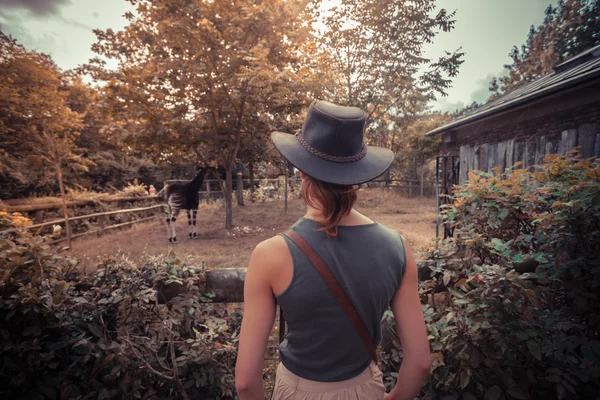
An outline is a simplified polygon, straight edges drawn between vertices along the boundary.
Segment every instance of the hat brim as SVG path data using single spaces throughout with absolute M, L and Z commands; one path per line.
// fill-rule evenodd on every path
M 382 175 L 389 167 L 394 159 L 394 153 L 388 149 L 377 147 L 369 146 L 365 157 L 358 161 L 345 163 L 334 162 L 325 160 L 316 156 L 304 148 L 293 134 L 275 131 L 271 135 L 271 139 L 277 149 L 286 160 L 299 170 L 314 178 L 325 182 L 342 185 L 358 185 L 372 180 Z

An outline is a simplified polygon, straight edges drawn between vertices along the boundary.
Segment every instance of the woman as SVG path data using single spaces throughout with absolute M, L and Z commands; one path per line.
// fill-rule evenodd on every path
M 413 399 L 419 392 L 429 372 L 430 362 L 429 346 L 417 286 L 417 268 L 412 254 L 398 233 L 372 220 L 353 209 L 357 199 L 356 186 L 380 176 L 390 165 L 394 156 L 390 150 L 365 145 L 362 138 L 367 115 L 359 108 L 338 106 L 323 100 L 311 104 L 301 132 L 295 135 L 274 132 L 271 139 L 280 153 L 301 172 L 303 196 L 307 204 L 307 214 L 293 225 L 291 234 L 275 236 L 259 244 L 252 253 L 247 272 L 244 291 L 244 310 L 236 369 L 236 385 L 240 400 L 264 400 L 264 392 L 262 379 L 265 348 L 275 319 L 276 302 L 280 304 L 289 325 L 289 330 L 279 348 L 280 363 L 272 399 L 374 399 Z M 393 311 L 404 357 L 395 388 L 387 395 L 372 350 L 381 338 L 381 317 L 389 305 Z M 316 266 L 321 260 L 345 294 L 334 294 Z M 301 246 L 299 240 L 304 240 L 318 256 L 309 259 L 307 246 Z M 340 305 L 345 298 L 353 305 L 344 308 Z

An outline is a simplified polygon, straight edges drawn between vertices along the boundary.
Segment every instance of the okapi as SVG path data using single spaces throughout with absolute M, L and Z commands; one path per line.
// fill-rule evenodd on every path
M 177 183 L 167 185 L 162 191 L 166 199 L 166 219 L 169 242 L 177 243 L 175 224 L 177 217 L 182 209 L 187 211 L 189 234 L 189 238 L 197 239 L 196 223 L 196 219 L 199 202 L 199 191 L 203 183 L 206 176 L 209 171 L 215 171 L 215 167 L 201 167 L 196 177 L 192 180 L 186 183 L 181 184 Z

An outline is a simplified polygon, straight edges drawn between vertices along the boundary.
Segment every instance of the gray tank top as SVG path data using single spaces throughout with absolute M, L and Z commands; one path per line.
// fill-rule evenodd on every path
M 287 289 L 276 298 L 284 313 L 289 329 L 279 348 L 280 359 L 284 366 L 293 373 L 305 379 L 324 382 L 343 381 L 357 376 L 370 365 L 370 356 L 359 335 L 318 272 L 299 248 L 285 236 L 291 254 L 294 268 L 292 281 Z M 300 234 L 325 262 L 365 323 L 376 344 L 381 340 L 381 319 L 400 283 L 405 270 L 406 261 L 404 245 L 398 233 L 378 223 L 355 226 L 340 226 L 336 238 L 328 238 L 317 222 L 306 218 L 301 218 L 291 228 Z

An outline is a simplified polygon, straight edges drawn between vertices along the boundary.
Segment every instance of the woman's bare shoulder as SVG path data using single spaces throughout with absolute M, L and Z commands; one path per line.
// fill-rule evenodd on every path
M 280 235 L 276 235 L 259 243 L 255 248 L 252 256 L 257 258 L 267 265 L 280 265 L 281 262 L 290 258 L 289 250 L 285 239 Z

